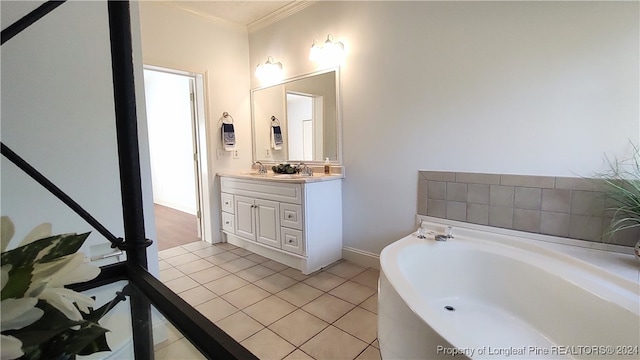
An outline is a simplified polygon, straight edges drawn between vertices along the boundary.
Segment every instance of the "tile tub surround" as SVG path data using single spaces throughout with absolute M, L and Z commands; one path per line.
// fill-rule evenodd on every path
M 633 246 L 640 237 L 640 228 L 616 233 L 613 237 L 606 234 L 607 228 L 611 221 L 612 213 L 604 211 L 606 207 L 603 182 L 599 180 L 581 178 L 454 172 L 432 171 L 419 171 L 418 194 L 418 214 L 447 219 L 548 235 L 628 246 Z

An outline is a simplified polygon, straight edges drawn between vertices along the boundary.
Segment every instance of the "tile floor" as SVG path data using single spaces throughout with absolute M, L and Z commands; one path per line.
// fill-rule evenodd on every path
M 160 262 L 160 280 L 209 319 L 261 359 L 380 359 L 377 338 L 377 288 L 378 270 L 364 268 L 347 261 L 342 261 L 307 277 L 299 271 L 227 243 L 211 245 L 204 242 L 195 242 L 159 252 Z M 199 354 L 175 329 L 169 329 L 169 339 L 156 347 L 156 359 L 170 359 L 202 358 Z

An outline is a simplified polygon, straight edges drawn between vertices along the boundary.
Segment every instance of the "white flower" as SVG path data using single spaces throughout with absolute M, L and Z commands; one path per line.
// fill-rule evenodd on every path
M 0 341 L 1 339 L 0 345 L 1 359 L 10 359 L 8 360 L 16 359 L 24 355 L 24 353 L 21 348 L 23 343 L 18 339 L 12 336 L 0 335 Z
M 82 320 L 82 316 L 78 310 L 73 304 L 75 302 L 83 312 L 88 313 L 88 307 L 94 307 L 94 299 L 63 287 L 67 285 L 90 280 L 96 277 L 100 271 L 98 267 L 89 263 L 84 263 L 84 255 L 81 253 L 75 253 L 47 263 L 38 263 L 34 264 L 31 283 L 26 295 L 38 298 L 44 300 L 62 312 L 68 318 L 75 321 Z
M 43 315 L 44 311 L 34 306 L 38 303 L 38 298 L 21 298 L 19 299 L 6 299 L 1 301 L 0 306 L 0 327 L 2 331 L 9 330 L 16 330 L 30 325 L 40 319 Z M 21 348 L 23 342 L 16 338 L 11 336 L 1 335 L 1 359 L 14 359 L 23 355 Z M 8 281 L 8 273 L 11 267 L 10 265 L 5 265 L 0 269 L 1 273 L 1 287 L 4 288 Z

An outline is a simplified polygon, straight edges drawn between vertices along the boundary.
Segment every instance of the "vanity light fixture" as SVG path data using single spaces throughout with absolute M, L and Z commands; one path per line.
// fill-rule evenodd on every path
M 256 68 L 255 74 L 261 81 L 266 82 L 274 82 L 279 80 L 282 78 L 283 68 L 282 63 L 278 62 L 274 62 L 273 58 L 270 55 L 267 60 L 264 64 L 258 64 Z
M 310 60 L 319 64 L 322 66 L 334 66 L 339 65 L 342 63 L 344 56 L 344 44 L 339 41 L 334 41 L 333 36 L 328 33 L 327 39 L 322 45 L 318 44 L 314 38 L 309 57 Z

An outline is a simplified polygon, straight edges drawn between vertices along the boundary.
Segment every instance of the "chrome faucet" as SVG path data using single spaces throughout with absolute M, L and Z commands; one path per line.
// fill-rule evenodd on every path
M 452 226 L 448 226 L 446 229 L 445 234 L 441 234 L 435 235 L 435 240 L 438 241 L 447 241 L 448 239 L 452 239 L 454 238 L 453 234 L 453 230 Z
M 298 170 L 302 175 L 309 176 L 313 176 L 313 169 L 306 165 L 305 163 L 301 162 L 297 165 Z
M 254 165 L 258 165 L 258 173 L 261 174 L 266 174 L 267 172 L 266 166 L 261 163 L 260 161 L 257 161 L 252 164 L 252 168 Z

